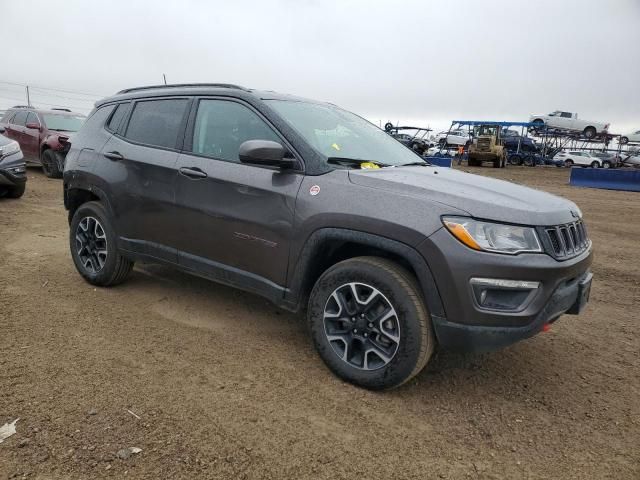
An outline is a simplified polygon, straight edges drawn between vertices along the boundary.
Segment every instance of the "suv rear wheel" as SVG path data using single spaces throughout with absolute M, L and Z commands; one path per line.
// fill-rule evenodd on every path
M 379 390 L 398 386 L 406 382 L 419 373 L 427 363 L 435 347 L 435 339 L 426 307 L 416 280 L 408 271 L 391 261 L 376 257 L 357 257 L 337 264 L 327 270 L 319 279 L 314 287 L 309 300 L 308 317 L 309 326 L 316 349 L 328 367 L 339 377 L 353 384 L 370 389 Z
M 101 286 L 110 286 L 118 284 L 124 281 L 132 270 L 133 262 L 120 255 L 116 247 L 116 236 L 103 206 L 98 202 L 93 201 L 84 204 L 79 207 L 73 216 L 70 228 L 70 247 L 73 260 L 77 270 L 85 280 L 94 285 Z

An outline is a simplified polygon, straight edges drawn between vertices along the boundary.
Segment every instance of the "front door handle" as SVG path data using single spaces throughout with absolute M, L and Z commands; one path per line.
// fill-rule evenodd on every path
M 189 168 L 185 167 L 181 167 L 179 170 L 180 173 L 185 176 L 194 179 L 200 179 L 205 178 L 209 175 L 197 167 L 191 167 Z
M 113 161 L 119 161 L 124 159 L 123 155 L 116 151 L 110 151 L 112 152 L 107 152 L 103 154 L 105 157 Z

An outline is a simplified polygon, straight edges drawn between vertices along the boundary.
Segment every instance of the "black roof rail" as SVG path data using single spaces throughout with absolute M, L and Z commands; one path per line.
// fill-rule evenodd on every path
M 16 105 L 10 108 L 28 109 L 31 109 L 36 108 L 30 105 Z
M 130 92 L 154 89 L 172 88 L 191 87 L 213 87 L 222 88 L 239 89 L 245 91 L 249 91 L 249 89 L 238 85 L 222 83 L 188 83 L 184 84 L 179 84 L 157 85 L 130 88 L 121 90 L 117 92 L 117 94 L 130 93 Z
M 68 108 L 51 108 L 51 110 L 61 111 L 70 112 L 72 111 Z

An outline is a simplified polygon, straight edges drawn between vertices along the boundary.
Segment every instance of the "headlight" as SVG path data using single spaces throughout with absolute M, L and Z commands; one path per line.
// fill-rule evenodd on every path
M 443 222 L 445 226 L 456 238 L 469 247 L 476 250 L 509 254 L 514 254 L 524 252 L 543 252 L 535 230 L 530 227 L 484 222 L 462 217 L 443 217 Z
M 2 146 L 0 146 L 0 157 L 8 156 L 9 155 L 17 152 L 21 149 L 17 141 L 12 141 L 7 144 Z

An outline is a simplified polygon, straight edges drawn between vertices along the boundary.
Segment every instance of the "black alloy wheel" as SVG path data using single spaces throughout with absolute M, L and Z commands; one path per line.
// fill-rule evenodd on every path
M 391 361 L 397 352 L 400 340 L 401 331 L 397 313 L 390 301 L 377 289 L 367 284 L 352 282 L 340 286 L 333 291 L 324 308 L 324 323 L 325 335 L 333 350 L 343 361 L 356 368 L 364 370 L 375 370 L 385 366 Z

